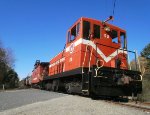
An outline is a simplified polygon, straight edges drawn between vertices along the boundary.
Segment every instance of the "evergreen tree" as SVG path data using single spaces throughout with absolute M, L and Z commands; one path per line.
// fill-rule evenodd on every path
M 7 71 L 7 66 L 6 59 L 5 58 L 6 54 L 4 49 L 0 47 L 0 84 L 2 82 L 5 75 Z
M 18 84 L 19 80 L 18 75 L 14 70 L 15 69 L 11 69 L 8 71 L 7 72 L 3 80 L 4 83 L 9 85 L 10 88 L 13 88 L 18 86 Z

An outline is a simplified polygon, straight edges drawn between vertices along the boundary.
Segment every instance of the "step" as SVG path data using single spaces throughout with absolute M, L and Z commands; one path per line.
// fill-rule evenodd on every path
M 88 90 L 82 90 L 82 92 L 88 92 Z

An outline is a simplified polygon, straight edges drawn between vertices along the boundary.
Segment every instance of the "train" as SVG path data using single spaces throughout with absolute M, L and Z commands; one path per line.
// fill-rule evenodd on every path
M 103 21 L 98 20 L 91 18 L 81 17 L 68 29 L 67 34 L 65 48 L 57 55 L 48 62 L 41 62 L 40 60 L 36 60 L 32 74 L 30 79 L 32 87 L 37 86 L 42 89 L 54 91 L 63 91 L 69 93 L 69 94 L 74 93 L 91 96 L 108 96 L 112 97 L 117 96 L 130 96 L 140 94 L 142 91 L 142 78 L 141 73 L 138 68 L 137 56 L 135 51 L 129 51 L 127 48 L 127 42 L 126 31 L 107 22 L 114 18 L 110 16 L 107 20 Z M 132 70 L 129 63 L 129 53 L 132 53 L 134 55 L 136 64 L 136 70 Z

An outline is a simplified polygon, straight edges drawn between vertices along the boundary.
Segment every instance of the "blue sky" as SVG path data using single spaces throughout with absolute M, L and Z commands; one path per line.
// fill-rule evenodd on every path
M 0 39 L 5 47 L 8 47 L 12 49 L 16 60 L 15 64 L 15 68 L 20 78 L 24 78 L 30 73 L 32 72 L 34 63 L 37 58 L 43 61 L 50 61 L 50 59 L 62 50 L 66 41 L 66 34 L 67 30 L 78 18 L 83 17 L 87 17 L 94 18 L 100 20 L 105 20 L 108 16 L 112 15 L 113 5 L 114 0 L 0 0 Z M 136 49 L 140 53 L 144 46 L 150 43 L 150 0 L 116 0 L 116 5 L 114 19 L 111 23 L 124 29 L 127 31 L 128 43 L 128 49 L 132 50 Z

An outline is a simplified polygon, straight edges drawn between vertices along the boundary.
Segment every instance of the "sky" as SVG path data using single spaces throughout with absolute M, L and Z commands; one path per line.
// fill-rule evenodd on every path
M 47 61 L 47 62 L 61 51 L 63 50 L 66 40 L 66 33 L 68 28 L 73 25 L 76 20 L 81 17 L 87 17 L 97 19 L 102 21 L 112 15 L 114 2 L 115 0 L 0 0 L 0 40 L 5 48 L 12 48 L 15 59 L 15 65 L 14 69 L 18 74 L 20 79 L 24 78 L 32 72 L 34 64 L 36 60 Z M 114 21 L 109 22 L 127 31 L 128 49 L 131 50 L 137 50 L 139 55 L 142 50 L 150 41 L 150 0 L 116 0 L 114 16 Z

